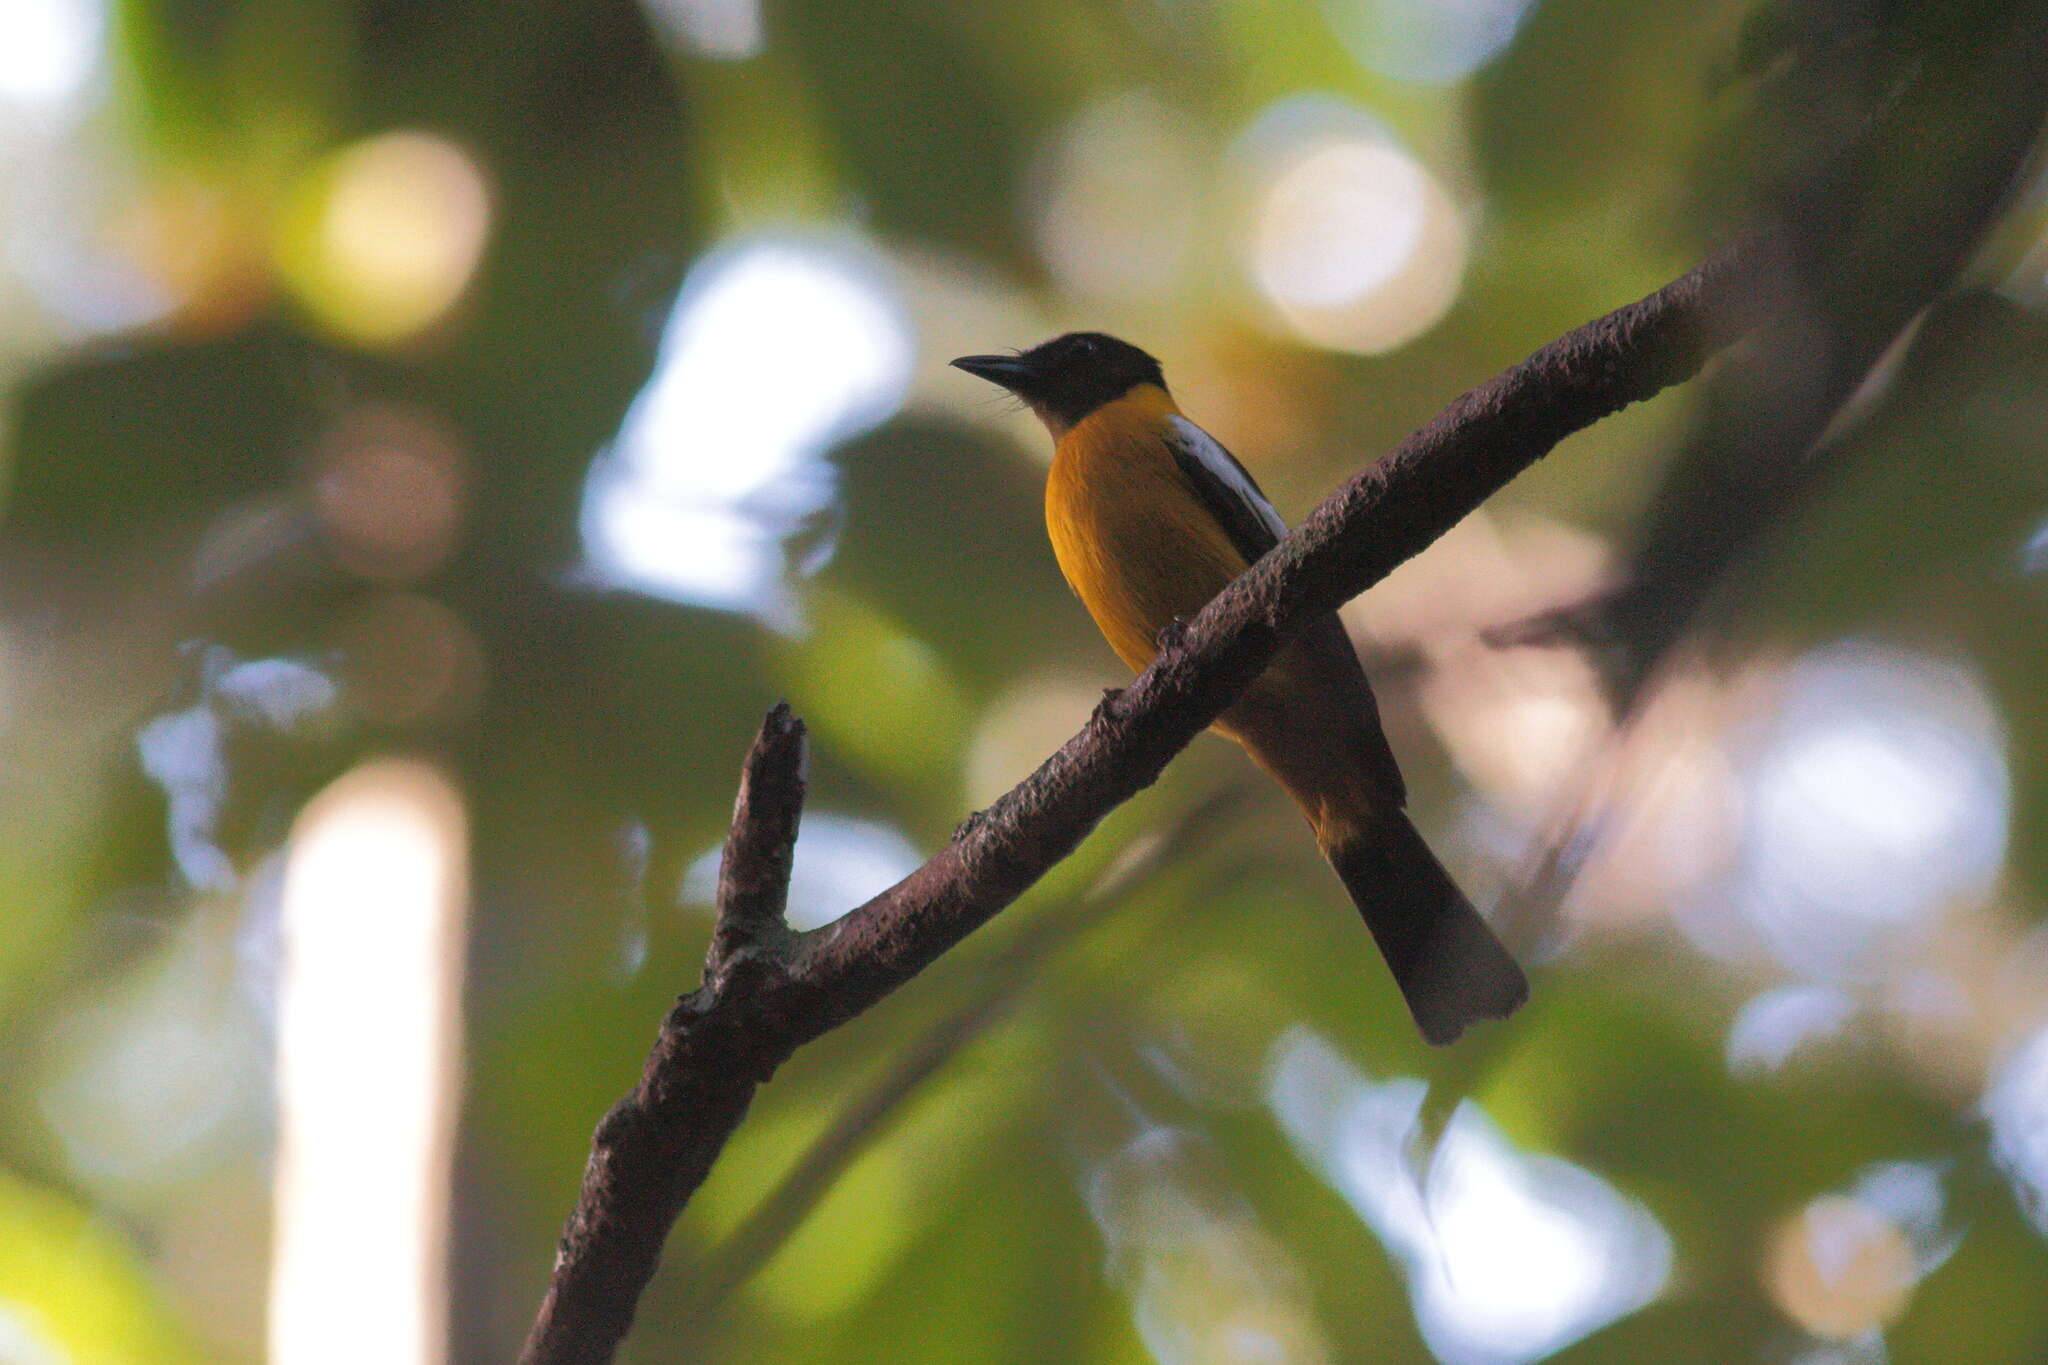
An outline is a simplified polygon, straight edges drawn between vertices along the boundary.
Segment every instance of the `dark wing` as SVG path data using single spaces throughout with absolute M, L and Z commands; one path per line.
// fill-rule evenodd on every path
M 1185 417 L 1171 416 L 1167 441 L 1182 472 L 1248 564 L 1260 559 L 1286 532 L 1286 525 L 1249 473 L 1219 442 Z M 1352 711 L 1359 720 L 1353 737 L 1360 759 L 1395 806 L 1405 804 L 1405 782 L 1382 728 L 1372 691 L 1347 634 L 1333 612 L 1310 623 L 1297 638 L 1293 649 L 1306 656 L 1329 686 L 1353 699 Z
M 1218 521 L 1248 565 L 1271 550 L 1288 528 L 1249 474 L 1219 442 L 1186 418 L 1176 415 L 1168 419 L 1167 442 L 1180 469 L 1213 517 Z

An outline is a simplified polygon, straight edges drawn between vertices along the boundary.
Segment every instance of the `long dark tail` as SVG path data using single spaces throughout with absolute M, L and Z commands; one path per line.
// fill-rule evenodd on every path
M 1484 1019 L 1505 1018 L 1527 1000 L 1528 988 L 1524 973 L 1449 876 L 1405 814 L 1377 811 L 1363 830 L 1346 831 L 1339 843 L 1324 842 L 1324 851 L 1362 915 L 1388 965 L 1424 1038 L 1435 1046 L 1451 1043 L 1470 1025 Z

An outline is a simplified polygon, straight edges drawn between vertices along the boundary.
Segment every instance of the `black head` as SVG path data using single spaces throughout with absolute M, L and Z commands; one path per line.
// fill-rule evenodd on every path
M 1150 355 L 1127 343 L 1099 332 L 1068 333 L 1015 356 L 992 355 L 970 356 L 954 360 L 953 365 L 996 384 L 1017 395 L 1048 421 L 1069 427 L 1142 383 L 1165 387 L 1161 367 Z

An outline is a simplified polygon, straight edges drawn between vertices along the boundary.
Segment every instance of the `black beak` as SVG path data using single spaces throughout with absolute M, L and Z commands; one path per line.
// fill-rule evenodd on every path
M 1019 391 L 1033 376 L 1033 369 L 1021 357 L 1005 355 L 973 355 L 959 358 L 949 362 L 955 367 L 1013 392 Z

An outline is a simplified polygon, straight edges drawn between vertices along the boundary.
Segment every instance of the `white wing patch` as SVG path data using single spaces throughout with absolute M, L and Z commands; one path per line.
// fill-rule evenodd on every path
M 1182 415 L 1176 414 L 1168 417 L 1168 424 L 1183 449 L 1195 457 L 1208 472 L 1249 510 L 1278 540 L 1287 534 L 1287 525 L 1235 458 L 1208 433 Z

